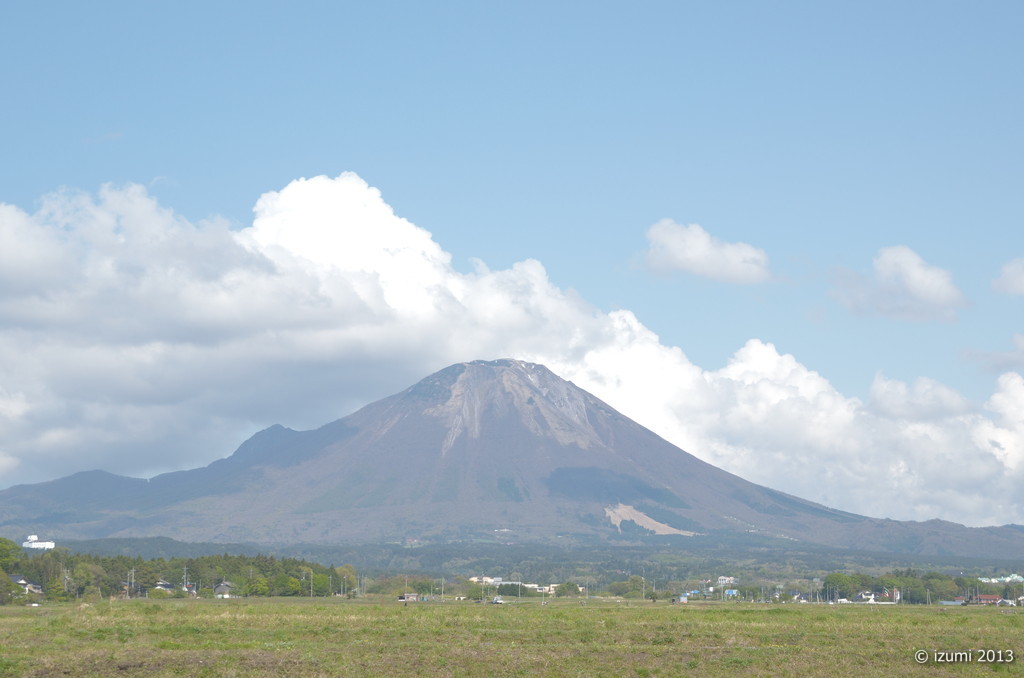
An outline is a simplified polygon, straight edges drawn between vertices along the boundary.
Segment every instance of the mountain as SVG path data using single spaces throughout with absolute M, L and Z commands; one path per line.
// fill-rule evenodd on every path
M 0 532 L 17 536 L 30 533 L 61 539 L 164 536 L 187 541 L 281 543 L 497 540 L 507 542 L 610 541 L 667 538 L 679 541 L 714 538 L 775 539 L 868 550 L 926 554 L 1024 556 L 1024 529 L 1016 526 L 970 528 L 938 520 L 921 523 L 874 519 L 836 510 L 749 482 L 706 463 L 672 445 L 543 366 L 512 360 L 459 363 L 433 374 L 408 389 L 313 431 L 295 431 L 277 425 L 256 434 L 230 456 L 202 468 L 160 475 L 147 481 L 93 470 L 46 483 L 16 486 L 0 492 Z

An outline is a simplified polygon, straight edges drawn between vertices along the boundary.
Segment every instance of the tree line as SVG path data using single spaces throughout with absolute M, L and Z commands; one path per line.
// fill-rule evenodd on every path
M 484 599 L 495 595 L 531 597 L 539 594 L 536 590 L 505 583 L 499 587 L 478 585 L 462 577 L 434 577 L 427 575 L 381 575 L 371 578 L 357 573 L 353 565 L 326 566 L 299 558 L 232 554 L 146 558 L 139 556 L 78 553 L 61 548 L 43 552 L 26 551 L 14 542 L 0 537 L 0 604 L 22 598 L 22 589 L 12 583 L 7 575 L 17 575 L 41 586 L 47 599 L 72 600 L 84 597 L 213 595 L 213 588 L 225 581 L 233 583 L 232 596 L 308 596 L 353 595 L 357 592 L 388 595 L 415 593 L 425 596 L 464 596 L 470 599 Z M 989 594 L 1014 601 L 1024 594 L 1022 583 L 984 583 L 973 577 L 897 568 L 883 575 L 842 572 L 800 575 L 787 584 L 764 579 L 751 572 L 735 571 L 742 583 L 728 586 L 740 600 L 856 600 L 860 593 L 873 594 L 876 601 L 895 601 L 896 590 L 903 603 L 924 603 Z M 672 598 L 699 589 L 704 597 L 720 597 L 722 587 L 716 586 L 713 595 L 709 590 L 709 580 L 631 575 L 620 563 L 607 562 L 573 566 L 558 560 L 555 567 L 537 569 L 538 579 L 564 582 L 555 589 L 554 596 L 607 595 L 629 598 Z M 704 559 L 698 569 L 710 572 L 727 570 L 723 561 Z M 521 571 L 508 573 L 512 581 L 530 581 Z M 170 592 L 155 589 L 159 581 L 171 583 Z M 680 574 L 662 562 L 660 570 Z M 615 581 L 615 574 L 627 575 L 623 581 Z M 648 576 L 656 563 L 648 562 Z
M 73 552 L 62 548 L 33 553 L 26 552 L 15 542 L 0 537 L 0 603 L 16 600 L 23 591 L 7 575 L 16 575 L 41 586 L 45 598 L 51 600 L 72 600 L 84 597 L 129 596 L 213 596 L 214 587 L 224 582 L 232 583 L 231 594 L 247 596 L 325 596 L 354 593 L 360 579 L 353 565 L 326 566 L 294 558 L 279 558 L 263 555 L 214 555 L 191 558 L 159 558 L 147 560 L 137 556 L 103 556 Z M 157 582 L 168 582 L 168 591 L 157 589 Z
M 996 595 L 1008 600 L 1015 600 L 1024 594 L 1024 586 L 1020 583 L 983 583 L 974 577 L 956 576 L 935 572 L 922 573 L 912 569 L 898 570 L 879 576 L 864 574 L 831 573 L 824 578 L 822 586 L 822 595 L 829 600 L 845 599 L 852 600 L 863 593 L 874 594 L 877 600 L 894 600 L 898 589 L 900 602 L 920 604 L 960 598 L 973 599 L 980 595 Z
M 911 569 L 897 569 L 882 575 L 833 572 L 820 579 L 806 579 L 790 584 L 734 584 L 709 586 L 709 580 L 685 581 L 670 581 L 659 586 L 656 582 L 634 575 L 625 580 L 612 582 L 604 587 L 602 592 L 624 598 L 664 599 L 697 591 L 700 598 L 725 598 L 725 590 L 732 591 L 731 597 L 737 600 L 767 602 L 789 602 L 795 600 L 834 602 L 842 599 L 851 601 L 873 597 L 876 602 L 898 602 L 914 604 L 925 604 L 962 598 L 974 602 L 982 594 L 1015 601 L 1024 595 L 1024 583 L 985 583 L 974 577 L 950 575 L 932 571 L 922 572 Z

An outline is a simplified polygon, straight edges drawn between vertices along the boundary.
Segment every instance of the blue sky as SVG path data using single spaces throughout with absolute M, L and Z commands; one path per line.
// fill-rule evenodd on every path
M 0 9 L 0 75 L 8 104 L 0 108 L 0 247 L 0 451 L 0 485 L 39 481 L 96 466 L 138 475 L 208 463 L 264 425 L 316 426 L 458 360 L 512 356 L 543 361 L 687 450 L 752 480 L 850 510 L 899 518 L 939 517 L 975 524 L 1024 520 L 1018 473 L 1024 473 L 1024 407 L 1015 383 L 1024 368 L 1024 218 L 1020 4 L 930 2 L 530 3 L 247 3 L 244 8 L 197 3 L 9 3 Z M 350 274 L 379 265 L 409 237 L 431 264 L 402 283 L 448 289 L 463 309 L 361 326 L 343 313 L 336 278 L 364 291 Z M 186 271 L 190 282 L 217 280 L 236 330 L 199 323 L 202 303 L 155 284 Z M 413 228 L 378 225 L 389 238 L 368 238 L 352 204 L 377 198 Z M 318 227 L 253 229 L 254 207 L 265 193 L 288 198 L 264 213 L 268 224 L 335 213 Z M 832 414 L 789 446 L 763 428 L 768 421 L 806 423 L 810 412 Z M 225 261 L 248 272 L 271 265 L 277 282 L 245 277 L 263 296 L 237 299 Z M 353 342 L 318 353 L 313 334 L 266 344 L 301 325 L 314 334 L 329 326 Z M 132 359 L 169 366 L 144 397 L 131 383 Z M 288 321 L 288 300 L 315 279 L 321 304 Z M 503 319 L 466 300 L 490 293 L 518 310 Z M 975 468 L 978 490 L 938 466 Z M 361 252 L 366 266 L 333 262 L 331 250 Z M 819 465 L 837 474 L 828 484 L 806 471 Z M 288 188 L 294 180 L 319 176 L 332 180 Z M 260 386 L 259 374 L 274 374 L 276 392 Z M 474 327 L 455 340 L 439 328 Z M 644 330 L 638 334 L 619 322 L 626 313 Z M 83 361 L 100 367 L 68 377 Z M 542 275 L 519 264 L 539 261 Z M 137 308 L 163 310 L 148 319 Z

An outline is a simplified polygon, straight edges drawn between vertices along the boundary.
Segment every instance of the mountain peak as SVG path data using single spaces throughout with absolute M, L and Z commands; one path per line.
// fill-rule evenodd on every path
M 271 427 L 244 443 L 234 455 L 205 467 L 156 477 L 150 482 L 91 473 L 0 492 L 0 527 L 21 533 L 45 532 L 59 538 L 166 536 L 182 540 L 280 543 L 402 540 L 410 538 L 440 541 L 494 539 L 498 533 L 503 541 L 564 541 L 564 537 L 610 540 L 662 535 L 684 540 L 707 534 L 748 540 L 753 535 L 867 549 L 1016 557 L 1024 553 L 1024 534 L 1012 528 L 967 528 L 950 524 L 919 524 L 877 520 L 838 511 L 745 481 L 684 452 L 543 366 L 515 359 L 462 362 L 437 371 L 406 390 L 310 432 Z
M 600 443 L 600 437 L 591 424 L 588 413 L 591 408 L 611 409 L 595 397 L 556 375 L 543 365 L 512 359 L 480 360 L 452 365 L 424 379 L 406 392 L 415 399 L 427 401 L 424 413 L 437 418 L 448 431 L 441 453 L 446 453 L 461 436 L 479 437 L 486 422 L 518 422 L 528 435 L 554 437 L 559 444 L 587 448 Z

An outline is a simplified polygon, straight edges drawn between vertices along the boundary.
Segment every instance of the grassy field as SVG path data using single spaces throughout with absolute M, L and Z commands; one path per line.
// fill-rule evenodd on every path
M 946 676 L 998 672 L 1024 674 L 1024 611 L 989 608 L 841 605 L 751 605 L 735 603 L 688 604 L 561 601 L 542 606 L 536 601 L 495 605 L 468 603 L 409 603 L 322 599 L 112 601 L 85 605 L 74 604 L 0 608 L 0 675 L 27 676 L 672 676 Z M 939 663 L 933 651 L 972 651 L 969 662 Z M 978 662 L 999 657 L 981 655 L 977 650 L 1013 651 L 1013 663 Z M 916 651 L 927 652 L 927 663 L 917 663 Z

